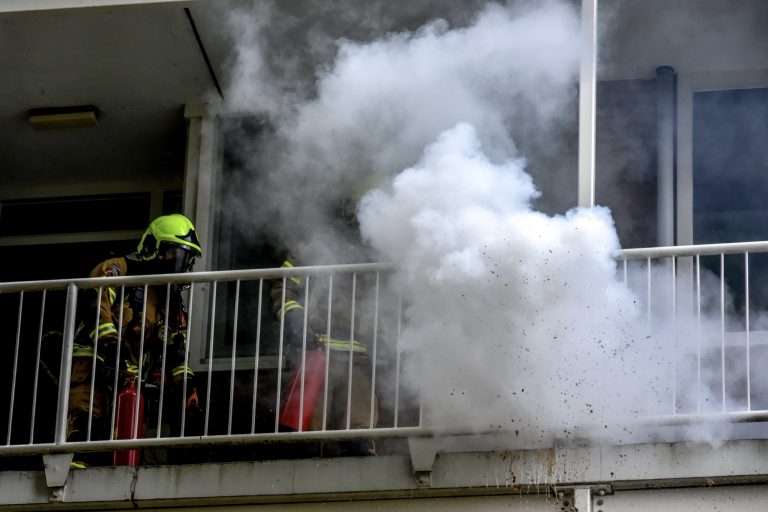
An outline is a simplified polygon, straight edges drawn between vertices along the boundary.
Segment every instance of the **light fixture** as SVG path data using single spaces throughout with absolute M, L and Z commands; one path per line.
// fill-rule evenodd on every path
M 86 127 L 98 125 L 98 111 L 96 107 L 89 105 L 83 105 L 81 106 L 40 108 L 31 109 L 28 113 L 28 119 L 31 126 L 36 130 Z

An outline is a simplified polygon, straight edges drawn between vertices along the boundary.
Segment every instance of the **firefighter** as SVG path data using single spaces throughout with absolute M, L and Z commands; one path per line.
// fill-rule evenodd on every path
M 123 380 L 136 378 L 140 370 L 145 390 L 159 384 L 151 379 L 165 379 L 179 393 L 186 378 L 186 403 L 188 415 L 199 412 L 199 403 L 192 370 L 185 365 L 186 339 L 186 313 L 179 285 L 170 285 L 170 297 L 166 297 L 168 288 L 165 284 L 146 287 L 146 298 L 143 286 L 127 287 L 122 294 L 120 287 L 103 287 L 99 296 L 98 289 L 85 290 L 78 303 L 77 324 L 74 341 L 68 415 L 68 441 L 82 441 L 87 440 L 90 416 L 90 439 L 106 439 L 111 418 L 109 402 L 112 398 L 114 374 L 116 370 Z M 111 258 L 100 263 L 90 272 L 90 277 L 183 273 L 191 270 L 196 257 L 202 256 L 201 246 L 192 222 L 182 214 L 171 214 L 156 218 L 148 227 L 141 238 L 136 252 L 123 257 Z M 79 454 L 71 465 L 77 469 L 88 466 L 87 458 Z M 91 387 L 94 346 L 96 350 L 95 382 L 91 408 Z M 159 374 L 164 345 L 168 377 Z M 142 324 L 144 328 L 142 350 Z M 98 325 L 95 324 L 98 309 Z
M 345 430 L 348 423 L 350 429 L 362 429 L 375 427 L 378 420 L 378 399 L 374 396 L 371 404 L 371 369 L 366 345 L 357 340 L 355 334 L 342 331 L 344 325 L 349 326 L 347 319 L 339 321 L 347 307 L 332 307 L 336 319 L 333 324 L 339 327 L 333 330 L 331 339 L 324 333 L 327 313 L 324 309 L 322 297 L 327 297 L 327 293 L 314 286 L 308 312 L 306 339 L 308 350 L 321 349 L 328 359 L 327 399 L 324 426 L 323 395 L 315 405 L 308 430 Z M 300 367 L 301 351 L 305 337 L 304 327 L 303 280 L 297 277 L 285 279 L 274 279 L 270 293 L 272 311 L 280 321 L 282 316 L 288 364 L 295 369 Z M 325 453 L 332 456 L 337 449 L 340 455 L 376 455 L 374 441 L 369 439 L 324 446 Z M 290 252 L 286 252 L 282 268 L 293 268 L 296 260 Z M 350 375 L 352 380 L 351 389 L 348 384 Z M 350 354 L 352 358 L 351 371 L 349 363 Z M 373 425 L 371 425 L 371 413 L 373 409 Z

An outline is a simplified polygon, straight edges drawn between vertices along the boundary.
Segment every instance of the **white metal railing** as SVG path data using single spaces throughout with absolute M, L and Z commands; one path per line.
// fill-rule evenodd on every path
M 768 242 L 739 243 L 624 249 L 618 256 L 623 279 L 643 302 L 643 311 L 651 332 L 672 344 L 670 415 L 652 420 L 673 424 L 692 423 L 718 418 L 739 422 L 768 420 L 768 387 L 762 384 L 756 387 L 756 377 L 762 375 L 762 368 L 755 366 L 755 352 L 763 359 L 768 355 L 768 326 L 752 322 L 768 305 L 767 296 L 756 293 L 754 283 L 768 272 Z
M 402 306 L 399 292 L 391 285 L 391 268 L 383 263 L 247 270 L 4 283 L 0 284 L 0 306 L 5 328 L 0 345 L 7 353 L 3 370 L 7 383 L 7 401 L 0 400 L 8 418 L 0 445 L 0 455 L 112 450 L 122 448 L 208 444 L 237 444 L 280 440 L 351 439 L 424 434 L 418 402 L 400 383 L 404 357 L 398 345 Z M 154 403 L 144 406 L 152 420 L 143 425 L 145 436 L 140 436 L 138 423 L 130 439 L 116 439 L 116 410 L 122 339 L 118 341 L 114 363 L 104 360 L 103 367 L 114 369 L 102 386 L 111 387 L 108 413 L 102 415 L 109 432 L 103 439 L 91 433 L 97 372 L 91 372 L 87 439 L 67 442 L 67 427 L 74 348 L 78 319 L 78 298 L 86 289 L 101 295 L 113 289 L 121 305 L 131 291 L 141 288 L 145 312 L 149 287 L 165 292 L 165 326 L 169 326 L 168 299 L 174 286 L 184 285 L 189 317 L 186 326 L 186 340 L 200 339 L 206 348 L 207 357 L 199 363 L 195 383 L 200 395 L 201 423 L 197 432 L 191 429 L 185 400 L 188 394 L 186 379 L 178 403 L 169 405 L 165 362 L 169 336 L 167 330 L 161 338 L 159 390 L 155 389 Z M 323 390 L 317 403 L 320 426 L 311 431 L 304 418 L 306 354 L 313 346 L 325 353 Z M 285 285 L 300 277 L 300 301 L 304 306 L 300 340 L 289 339 L 284 315 L 274 315 L 269 293 L 273 284 L 282 285 L 283 294 L 275 308 L 286 306 Z M 285 431 L 280 422 L 286 389 L 299 367 L 299 431 Z M 333 339 L 334 335 L 342 340 L 362 339 L 368 347 L 363 356 L 348 342 L 349 352 L 335 351 L 316 344 L 316 333 Z M 365 423 L 352 424 L 353 398 L 360 401 L 354 379 L 362 375 L 371 380 L 365 383 Z M 138 360 L 145 361 L 152 351 L 159 351 L 144 334 L 147 320 L 143 315 Z M 137 395 L 151 393 L 144 363 L 138 366 Z M 228 371 L 213 371 L 213 359 L 230 361 Z M 93 344 L 92 364 L 96 367 L 99 345 Z M 330 367 L 335 364 L 344 368 L 341 380 Z M 191 361 L 189 342 L 184 349 L 185 365 Z M 251 364 L 238 367 L 245 351 Z M 339 424 L 332 424 L 331 415 L 347 418 Z M 122 309 L 116 331 L 124 331 Z M 60 347 L 45 346 L 51 340 L 60 340 Z M 133 422 L 140 417 L 136 399 Z M 334 378 L 345 382 L 333 389 Z M 60 330 L 60 338 L 45 333 Z M 277 364 L 259 365 L 266 358 Z M 99 326 L 99 312 L 92 311 Z M 322 326 L 316 320 L 322 310 Z M 349 327 L 339 329 L 340 321 Z M 358 374 L 358 362 L 364 370 Z
M 7 423 L 0 426 L 0 455 L 112 450 L 122 448 L 208 444 L 239 444 L 274 441 L 371 438 L 385 436 L 419 436 L 429 434 L 417 397 L 400 381 L 407 358 L 398 343 L 402 320 L 402 301 L 392 282 L 390 265 L 362 264 L 192 273 L 180 275 L 136 276 L 6 283 L 0 284 L 0 349 L 4 350 L 0 410 L 7 412 Z M 755 378 L 755 354 L 768 357 L 768 335 L 752 322 L 756 309 L 752 279 L 763 274 L 761 256 L 768 252 L 768 242 L 628 249 L 616 255 L 624 281 L 643 299 L 645 320 L 665 337 L 664 342 L 692 350 L 687 360 L 673 359 L 669 415 L 648 421 L 674 423 L 694 423 L 715 416 L 735 421 L 763 421 L 768 419 L 768 388 Z M 86 441 L 67 442 L 67 417 L 79 295 L 85 289 L 101 294 L 111 287 L 122 302 L 131 289 L 165 288 L 167 298 L 173 285 L 187 285 L 186 298 L 190 313 L 186 334 L 189 341 L 197 339 L 205 349 L 205 357 L 198 361 L 196 381 L 201 396 L 202 426 L 198 432 L 188 429 L 183 391 L 179 402 L 167 406 L 163 378 L 154 403 L 145 407 L 155 411 L 142 438 L 115 439 L 117 377 L 112 377 L 108 435 L 103 440 L 89 434 Z M 282 431 L 280 416 L 291 372 L 286 370 L 290 362 L 304 369 L 312 332 L 333 337 L 339 318 L 343 318 L 349 338 L 363 334 L 367 347 L 368 409 L 364 425 L 351 425 L 353 354 L 352 344 L 343 363 L 347 371 L 340 398 L 332 405 L 329 377 L 331 354 L 325 361 L 320 427 L 312 430 L 303 421 L 304 393 L 299 393 L 299 431 Z M 284 286 L 294 277 L 301 277 L 300 300 L 305 306 L 299 346 L 289 340 L 284 317 L 273 315 L 270 299 L 285 307 L 286 295 L 268 297 L 273 283 Z M 51 347 L 45 346 L 49 329 L 62 332 L 60 345 L 53 350 L 55 364 L 41 365 Z M 328 423 L 332 408 L 347 419 L 334 426 Z M 58 383 L 45 385 L 47 372 L 58 373 Z M 138 393 L 149 393 L 140 373 Z M 195 359 L 186 343 L 184 362 Z M 227 361 L 227 369 L 214 368 L 213 361 Z M 151 351 L 142 336 L 139 352 Z M 374 399 L 378 399 L 380 415 L 377 422 Z M 300 373 L 300 388 L 305 389 L 304 373 Z M 314 323 L 322 310 L 322 326 Z M 114 368 L 119 368 L 120 354 L 116 354 Z M 764 272 L 768 276 L 768 253 Z M 164 341 L 162 362 L 168 344 Z M 88 407 L 93 409 L 93 392 Z

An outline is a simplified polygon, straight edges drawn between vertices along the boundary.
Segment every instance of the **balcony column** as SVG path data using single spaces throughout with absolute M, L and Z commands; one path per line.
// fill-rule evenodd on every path
M 595 118 L 596 96 L 596 72 L 597 0 L 581 0 L 581 59 L 579 90 L 579 150 L 578 173 L 578 207 L 592 207 L 595 203 Z
M 676 81 L 674 68 L 667 66 L 663 66 L 656 69 L 657 128 L 657 246 L 671 246 L 675 244 L 674 235 L 674 151 L 675 93 Z

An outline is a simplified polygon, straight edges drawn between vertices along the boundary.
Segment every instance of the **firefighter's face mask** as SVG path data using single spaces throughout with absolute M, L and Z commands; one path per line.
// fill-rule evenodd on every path
M 191 271 L 195 261 L 194 255 L 188 250 L 182 247 L 168 244 L 161 244 L 157 257 L 162 269 L 162 273 L 183 273 Z

